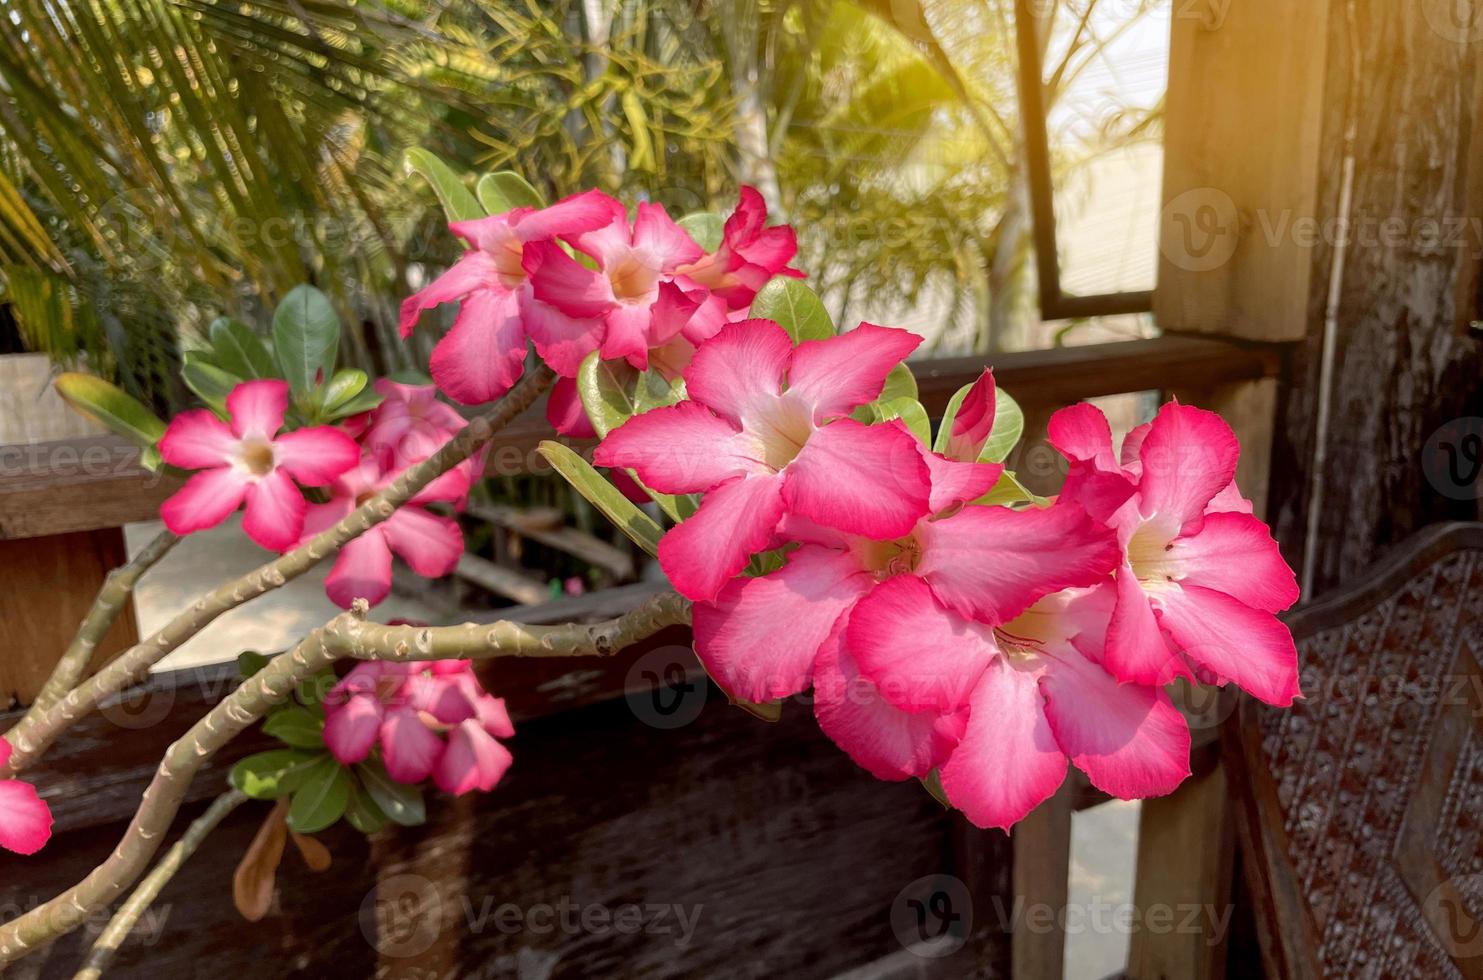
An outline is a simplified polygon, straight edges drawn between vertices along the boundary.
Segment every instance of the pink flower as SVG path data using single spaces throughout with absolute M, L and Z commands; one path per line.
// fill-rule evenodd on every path
M 771 321 L 751 320 L 729 326 L 699 348 L 685 375 L 690 400 L 637 415 L 609 434 L 594 455 L 600 465 L 635 469 L 646 486 L 663 493 L 705 493 L 699 511 L 666 534 L 659 546 L 660 563 L 678 590 L 696 601 L 710 599 L 771 540 L 785 509 L 829 527 L 885 540 L 909 533 L 930 504 L 929 470 L 912 436 L 899 424 L 867 426 L 843 416 L 880 395 L 887 373 L 920 342 L 906 331 L 864 324 L 847 334 L 794 346 L 783 329 Z
M 976 461 L 992 432 L 996 415 L 996 390 L 991 369 L 986 369 L 965 394 L 954 416 L 944 454 L 949 459 L 970 462 Z
M 430 512 L 423 505 L 436 501 L 457 502 L 467 494 L 467 484 L 439 478 L 384 520 L 343 545 L 326 580 L 326 593 L 337 605 L 348 609 L 356 598 L 364 598 L 374 606 L 390 594 L 393 554 L 400 557 L 418 574 L 432 579 L 452 573 L 463 552 L 463 538 L 456 520 Z M 385 469 L 375 457 L 368 455 L 355 467 L 342 474 L 332 485 L 329 503 L 310 505 L 302 527 L 305 540 L 338 523 L 397 476 L 399 471 Z
M 39 796 L 31 784 L 18 780 L 0 780 L 0 847 L 22 855 L 31 855 L 42 849 L 51 837 L 53 821 L 49 807 Z M 0 737 L 0 766 L 4 766 L 10 758 L 13 746 Z
M 577 439 L 591 439 L 597 436 L 587 416 L 574 380 L 562 377 L 557 379 L 547 396 L 546 413 L 548 421 L 558 433 Z
M 503 700 L 485 693 L 468 661 L 447 660 L 424 663 L 367 662 L 357 665 L 331 692 L 326 701 L 325 745 L 344 766 L 364 761 L 379 742 L 388 774 L 399 783 L 416 784 L 431 776 L 441 790 L 453 794 L 492 790 L 513 761 L 510 752 L 496 739 L 513 737 L 514 729 Z
M 1269 704 L 1286 707 L 1299 693 L 1297 658 L 1291 633 L 1274 615 L 1297 601 L 1298 587 L 1266 525 L 1255 517 L 1233 483 L 1240 448 L 1230 428 L 1216 414 L 1171 402 L 1163 406 L 1153 422 L 1129 433 L 1120 460 L 1113 456 L 1108 422 L 1097 408 L 1084 403 L 1055 413 L 1049 427 L 1050 442 L 1073 462 L 1063 495 L 1076 499 L 1117 531 L 1123 554 L 1115 577 L 1117 598 L 1107 637 L 1105 665 L 1120 680 L 1160 686 L 1178 675 L 1220 684 L 1231 681 Z
M 965 618 L 935 602 L 929 583 L 904 575 L 883 584 L 849 616 L 846 639 L 861 665 L 853 688 L 842 686 L 846 671 L 820 660 L 815 710 L 822 728 L 860 763 L 882 777 L 920 776 L 935 765 L 947 799 L 977 826 L 1009 828 L 1060 788 L 1070 760 L 1101 790 L 1124 800 L 1169 794 L 1189 773 L 1190 734 L 1182 716 L 1159 687 L 1121 683 L 1105 669 L 1103 643 L 1115 599 L 1112 583 L 1050 594 L 1013 619 L 998 626 Z M 958 683 L 940 688 L 955 695 L 946 710 L 920 703 L 920 677 L 940 671 L 939 676 L 973 677 L 963 697 Z
M 436 344 L 429 367 L 438 387 L 461 404 L 488 402 L 504 394 L 522 374 L 528 337 L 542 357 L 557 373 L 572 377 L 586 354 L 596 349 L 601 338 L 599 321 L 591 317 L 569 316 L 534 297 L 530 279 L 533 243 L 548 242 L 557 235 L 570 235 L 598 229 L 610 220 L 615 202 L 597 190 L 575 195 L 542 210 L 518 208 L 505 214 L 452 223 L 450 229 L 469 243 L 470 249 L 439 278 L 401 304 L 400 333 L 405 339 L 416 328 L 420 312 L 446 302 L 462 301 L 452 329 Z
M 183 535 L 215 526 L 246 501 L 243 528 L 250 538 L 267 549 L 284 551 L 300 539 L 307 504 L 294 481 L 311 486 L 325 486 L 359 460 L 360 448 L 344 433 L 329 427 L 304 428 L 280 435 L 289 396 L 288 383 L 277 380 L 252 380 L 236 386 L 226 399 L 230 428 L 206 409 L 182 412 L 170 424 L 157 446 L 165 463 L 185 469 L 201 470 L 161 506 L 161 517 L 172 532 Z
M 691 282 L 708 290 L 733 310 L 746 309 L 764 285 L 776 275 L 804 278 L 804 273 L 787 265 L 798 253 L 794 229 L 786 225 L 766 227 L 767 214 L 765 201 L 760 193 L 749 185 L 740 187 L 738 206 L 725 223 L 722 242 L 716 251 L 679 267 L 676 271 Z
M 679 334 L 706 296 L 704 290 L 683 288 L 676 276 L 677 268 L 701 259 L 703 252 L 690 236 L 669 217 L 661 204 L 639 203 L 631 229 L 622 204 L 608 197 L 609 221 L 599 229 L 561 236 L 596 261 L 597 269 L 589 269 L 565 253 L 553 242 L 534 244 L 526 249 L 526 269 L 530 274 L 535 296 L 571 317 L 602 321 L 600 355 L 605 359 L 625 358 L 634 368 L 647 369 L 649 348 L 662 346 Z M 569 372 L 547 359 L 560 374 L 575 374 L 575 367 Z
M 413 386 L 379 378 L 374 388 L 384 400 L 369 415 L 359 438 L 366 452 L 375 456 L 383 469 L 401 471 L 425 460 L 442 448 L 453 436 L 467 425 L 467 420 L 452 407 L 438 399 L 435 385 Z M 483 472 L 485 454 L 482 450 L 438 478 L 424 490 L 424 499 L 452 501 L 459 509 L 465 505 L 469 489 Z

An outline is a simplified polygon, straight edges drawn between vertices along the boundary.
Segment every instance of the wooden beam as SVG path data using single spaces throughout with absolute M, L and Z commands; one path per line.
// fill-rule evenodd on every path
M 1036 809 L 1016 826 L 1011 836 L 1014 856 L 1013 885 L 1017 916 L 1014 923 L 1012 949 L 1012 980 L 1059 980 L 1063 975 L 1065 938 L 1064 925 L 1069 895 L 1069 872 L 1072 812 L 1076 793 L 1075 780 L 1068 777 L 1054 796 Z

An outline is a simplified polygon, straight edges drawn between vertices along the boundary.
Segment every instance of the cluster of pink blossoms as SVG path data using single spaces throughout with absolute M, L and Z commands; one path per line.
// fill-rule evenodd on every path
M 451 330 L 436 344 L 429 367 L 440 390 L 463 404 L 478 404 L 499 397 L 521 377 L 528 339 L 545 362 L 561 377 L 548 399 L 548 418 L 564 434 L 592 435 L 572 383 L 584 358 L 596 350 L 603 359 L 623 359 L 640 371 L 652 367 L 673 378 L 680 375 L 697 345 L 746 312 L 756 294 L 775 275 L 802 275 L 787 266 L 797 252 L 793 230 L 786 226 L 766 227 L 766 206 L 757 190 L 743 186 L 737 208 L 725 223 L 721 245 L 709 254 L 657 204 L 639 203 L 632 223 L 620 201 L 594 190 L 572 196 L 543 209 L 518 208 L 503 214 L 452 223 L 449 228 L 470 246 L 448 271 L 402 304 L 400 327 L 405 338 L 416 328 L 421 312 L 448 301 L 461 304 Z M 590 259 L 590 267 L 569 256 L 561 242 Z
M 967 392 L 941 455 L 928 450 L 898 421 L 866 426 L 848 416 L 880 395 L 887 374 L 919 341 L 906 331 L 864 325 L 840 336 L 798 344 L 771 321 L 731 324 L 699 347 L 684 374 L 690 400 L 633 417 L 600 444 L 597 462 L 630 469 L 660 493 L 704 493 L 699 510 L 661 539 L 659 560 L 677 589 L 693 600 L 696 649 L 714 678 L 735 697 L 760 702 L 813 690 L 821 728 L 861 765 L 883 779 L 923 778 L 936 771 L 947 798 L 979 826 L 1009 827 L 1057 790 L 1072 762 L 1099 788 L 1124 799 L 1168 794 L 1189 774 L 1189 731 L 1161 685 L 1177 676 L 1238 685 L 1271 704 L 1287 705 L 1298 692 L 1295 645 L 1274 614 L 1297 600 L 1296 586 L 1269 533 L 1233 485 L 1238 449 L 1230 429 L 1214 414 L 1172 403 L 1126 440 L 1121 459 L 1114 457 L 1107 420 L 1089 404 L 1059 412 L 1051 424 L 1052 441 L 1072 462 L 1065 490 L 1051 506 L 1020 509 L 974 503 L 999 482 L 1001 465 L 976 461 L 993 427 L 994 383 L 988 372 Z M 783 567 L 766 575 L 737 577 L 755 553 L 785 548 Z
M 416 785 L 431 776 L 441 790 L 455 795 L 493 789 L 513 761 L 510 752 L 496 739 L 513 737 L 514 729 L 503 700 L 485 693 L 467 660 L 445 660 L 426 663 L 367 662 L 358 665 L 332 689 L 326 700 L 325 745 L 344 766 L 365 761 L 378 743 L 388 776 L 399 782 Z

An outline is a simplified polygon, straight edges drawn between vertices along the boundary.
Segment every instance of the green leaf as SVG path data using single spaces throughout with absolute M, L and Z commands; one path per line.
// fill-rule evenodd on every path
M 878 403 L 876 407 L 877 422 L 886 422 L 899 417 L 924 446 L 929 444 L 931 437 L 931 425 L 930 418 L 924 407 L 914 398 L 906 397 L 896 397 Z
M 980 462 L 1001 462 L 1007 458 L 1022 435 L 1024 426 L 1024 418 L 1022 410 L 1016 401 L 1004 391 L 996 388 L 996 401 L 994 425 L 986 442 L 978 457 Z
M 244 651 L 238 654 L 237 662 L 239 675 L 244 680 L 249 679 L 270 664 L 274 658 L 256 651 Z
M 580 365 L 576 381 L 579 395 L 586 413 L 599 437 L 603 438 L 638 412 L 635 390 L 639 373 L 623 360 L 603 361 L 595 350 L 586 357 Z
M 222 317 L 212 321 L 208 332 L 212 347 L 213 359 L 216 365 L 243 379 L 268 378 L 276 376 L 274 360 L 263 341 L 250 327 L 233 319 Z
M 995 486 L 985 495 L 972 502 L 975 505 L 990 506 L 994 505 L 1009 506 L 1024 503 L 1029 503 L 1042 507 L 1051 505 L 1049 499 L 1035 494 L 1023 486 L 1012 473 L 1006 470 L 1001 475 Z
M 697 212 L 686 216 L 678 220 L 677 224 L 687 232 L 704 251 L 713 252 L 721 246 L 724 234 L 724 218 L 715 212 Z
M 272 327 L 274 354 L 283 377 L 287 380 L 296 396 L 305 395 L 314 389 L 321 370 L 327 375 L 333 371 L 341 332 L 339 319 L 327 297 L 312 286 L 301 284 L 289 292 L 274 312 Z
M 307 752 L 291 749 L 275 749 L 253 755 L 239 761 L 232 769 L 229 778 L 232 785 L 249 796 L 258 799 L 276 799 L 295 791 L 302 783 L 308 772 L 323 760 L 335 761 L 325 752 Z
M 930 794 L 947 810 L 954 810 L 953 805 L 949 800 L 941 783 L 940 774 L 937 769 L 933 769 L 920 781 Z
M 153 448 L 166 429 L 166 423 L 153 414 L 146 406 L 114 385 L 98 377 L 76 372 L 67 372 L 58 376 L 54 383 L 57 391 L 70 407 L 81 414 L 98 422 L 117 434 L 148 450 Z
M 418 826 L 426 821 L 425 805 L 420 788 L 392 780 L 381 762 L 373 759 L 357 765 L 355 769 L 361 783 L 371 800 L 391 821 L 402 826 Z
M 325 413 L 326 421 L 334 421 L 370 411 L 380 405 L 383 400 L 383 396 L 372 388 L 363 390 L 346 402 L 331 409 L 327 409 Z
M 290 706 L 281 709 L 268 717 L 263 724 L 263 732 L 295 748 L 324 749 L 323 720 L 304 707 Z
M 579 455 L 569 448 L 557 442 L 547 440 L 539 444 L 538 451 L 556 471 L 623 533 L 652 556 L 657 555 L 658 543 L 664 531 L 657 524 L 603 477 Z
M 217 366 L 195 350 L 184 353 L 181 377 L 185 385 L 220 415 L 226 416 L 226 398 L 242 380 Z
M 755 297 L 750 310 L 750 317 L 773 320 L 786 330 L 795 344 L 808 340 L 829 338 L 835 334 L 834 326 L 821 300 L 812 289 L 798 279 L 779 277 L 769 282 Z
M 475 194 L 484 212 L 491 215 L 504 213 L 518 207 L 543 208 L 545 204 L 543 197 L 516 172 L 507 170 L 483 175 L 476 184 Z
M 324 754 L 306 773 L 294 793 L 287 817 L 287 824 L 292 831 L 302 834 L 318 833 L 331 826 L 343 816 L 348 806 L 352 780 L 349 772 L 332 755 Z
M 447 164 L 428 150 L 421 148 L 413 148 L 406 151 L 405 160 L 407 167 L 424 177 L 432 187 L 442 206 L 449 221 L 461 221 L 484 217 L 486 213 L 475 197 Z
M 387 816 L 370 796 L 364 786 L 353 781 L 345 815 L 346 820 L 357 830 L 368 835 L 376 833 L 383 829 L 388 823 Z
M 366 372 L 353 368 L 345 368 L 336 372 L 325 387 L 322 404 L 327 411 L 334 411 L 358 396 L 365 390 L 369 380 Z
M 919 389 L 913 373 L 907 363 L 903 362 L 896 365 L 888 374 L 880 396 L 877 400 L 882 402 L 896 398 L 905 398 L 919 399 Z

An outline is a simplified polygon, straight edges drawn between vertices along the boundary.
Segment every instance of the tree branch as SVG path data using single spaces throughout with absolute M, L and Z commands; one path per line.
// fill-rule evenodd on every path
M 486 659 L 501 656 L 609 656 L 633 642 L 689 620 L 690 603 L 672 592 L 655 596 L 623 616 L 600 623 L 536 626 L 507 622 L 431 628 L 383 626 L 364 622 L 367 605 L 359 600 L 352 611 L 336 617 L 239 686 L 169 748 L 118 847 L 82 881 L 45 904 L 0 927 L 0 968 L 78 926 L 95 910 L 111 902 L 141 874 L 158 849 L 197 771 L 221 748 L 260 719 L 274 705 L 291 696 L 297 685 L 343 657 L 407 661 L 458 658 Z
M 74 980 L 98 980 L 139 920 L 167 884 L 221 821 L 250 797 L 234 788 L 218 797 L 205 812 L 191 824 L 181 838 L 156 865 L 115 914 L 92 947 L 82 969 L 75 975 Z
M 104 583 L 76 635 L 60 659 L 23 720 L 36 716 L 61 699 L 75 686 L 90 662 L 97 645 L 111 627 L 131 596 L 140 577 L 170 551 L 181 539 L 166 529 L 152 539 L 133 559 L 109 572 Z
M 107 697 L 144 678 L 151 667 L 219 616 L 298 577 L 351 540 L 385 520 L 433 480 L 473 455 L 479 447 L 529 406 L 555 380 L 552 371 L 543 364 L 531 370 L 490 411 L 474 418 L 433 456 L 411 468 L 337 524 L 314 537 L 309 542 L 202 597 L 150 637 L 126 651 L 98 673 L 39 714 L 25 717 L 4 736 L 15 749 L 7 765 L 0 767 L 0 779 L 15 775 L 35 761 L 61 732 Z

